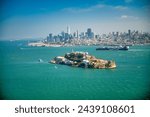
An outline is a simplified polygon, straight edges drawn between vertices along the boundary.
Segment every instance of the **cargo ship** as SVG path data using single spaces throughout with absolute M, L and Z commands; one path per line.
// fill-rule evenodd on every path
M 116 47 L 101 47 L 95 49 L 97 50 L 128 50 L 129 48 L 129 46 L 118 46 Z

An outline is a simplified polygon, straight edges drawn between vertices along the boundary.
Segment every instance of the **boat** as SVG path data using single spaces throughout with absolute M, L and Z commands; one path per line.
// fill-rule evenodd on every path
M 42 59 L 38 59 L 38 62 L 43 62 L 43 60 Z
M 118 46 L 116 47 L 101 47 L 95 49 L 97 50 L 128 50 L 129 48 L 129 46 Z

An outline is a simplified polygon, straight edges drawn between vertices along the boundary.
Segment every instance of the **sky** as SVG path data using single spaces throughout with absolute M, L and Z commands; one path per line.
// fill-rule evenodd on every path
M 16 39 L 39 38 L 45 38 L 49 33 L 53 33 L 55 35 L 60 34 L 62 31 L 67 32 L 67 26 L 69 26 L 72 33 L 78 30 L 80 32 L 86 32 L 87 28 L 91 28 L 95 34 L 100 34 L 114 32 L 118 31 L 121 32 L 127 32 L 129 29 L 134 30 L 138 30 L 144 32 L 150 32 L 150 13 L 149 15 L 150 7 L 149 0 L 1 0 L 0 5 L 0 39 Z

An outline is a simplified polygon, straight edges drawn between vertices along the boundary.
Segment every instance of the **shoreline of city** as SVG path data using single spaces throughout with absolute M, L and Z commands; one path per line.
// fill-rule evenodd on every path
M 28 46 L 37 47 L 63 47 L 78 46 L 129 46 L 142 45 L 140 46 L 146 45 L 150 45 L 150 43 L 137 43 L 139 42 L 131 43 L 114 43 L 116 42 L 112 43 L 92 43 L 94 42 L 90 43 L 47 43 L 42 41 L 38 41 L 36 42 L 32 42 L 28 43 Z

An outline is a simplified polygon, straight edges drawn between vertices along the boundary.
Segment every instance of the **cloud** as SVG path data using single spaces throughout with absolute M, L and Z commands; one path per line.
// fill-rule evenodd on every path
M 81 13 L 93 11 L 92 10 L 91 8 L 65 8 L 61 11 L 73 13 Z
M 129 17 L 127 15 L 123 15 L 122 14 L 121 19 L 127 19 Z
M 90 9 L 96 9 L 103 8 L 109 5 L 102 4 L 98 4 L 90 7 L 92 8 Z
M 102 4 L 97 4 L 86 8 L 82 8 L 74 7 L 66 8 L 62 9 L 62 11 L 74 13 L 81 13 L 93 11 L 99 9 L 106 7 L 106 5 Z
M 127 19 L 134 20 L 138 20 L 139 18 L 135 16 L 123 15 L 119 18 L 123 19 Z
M 116 6 L 113 8 L 120 10 L 124 10 L 128 9 L 128 7 L 122 6 Z
M 126 3 L 130 3 L 134 0 L 125 0 Z
M 74 7 L 66 8 L 62 9 L 62 11 L 74 13 L 82 13 L 94 11 L 101 9 L 107 8 L 108 9 L 122 10 L 124 10 L 128 9 L 128 7 L 119 5 L 120 6 L 115 6 L 103 4 L 97 4 L 86 8 L 82 8 Z

